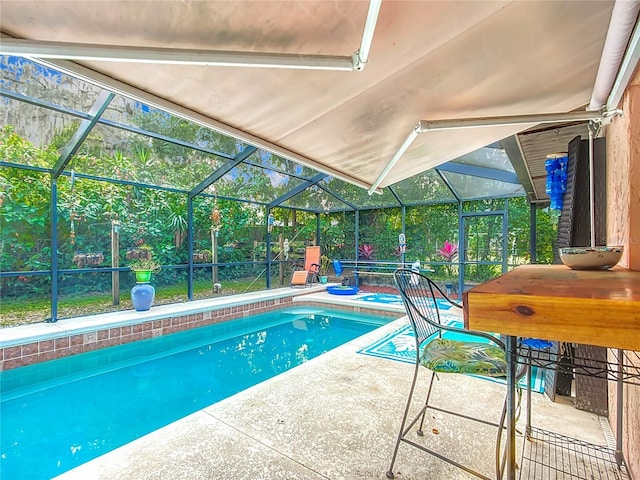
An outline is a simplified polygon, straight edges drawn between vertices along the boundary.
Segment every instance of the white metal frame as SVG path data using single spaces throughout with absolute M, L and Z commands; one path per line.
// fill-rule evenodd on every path
M 84 61 L 109 61 L 162 64 L 195 65 L 260 68 L 299 69 L 345 71 L 363 71 L 367 63 L 382 0 L 371 0 L 369 6 L 360 47 L 350 56 L 306 55 L 261 52 L 236 52 L 208 50 L 91 44 L 33 40 L 4 37 L 0 43 L 0 54 L 23 56 L 33 58 Z

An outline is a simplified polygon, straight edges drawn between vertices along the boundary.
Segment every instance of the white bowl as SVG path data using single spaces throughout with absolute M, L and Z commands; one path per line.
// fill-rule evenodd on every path
M 584 270 L 605 270 L 611 268 L 617 264 L 622 256 L 623 250 L 623 246 L 598 246 L 596 247 L 564 247 L 559 249 L 560 258 L 563 263 L 573 269 Z

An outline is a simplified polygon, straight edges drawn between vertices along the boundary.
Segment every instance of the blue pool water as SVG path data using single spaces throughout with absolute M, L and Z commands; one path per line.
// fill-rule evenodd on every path
M 294 367 L 376 328 L 390 320 L 382 317 L 313 307 L 294 307 L 241 319 L 11 370 L 1 373 L 0 479 L 49 479 L 189 414 Z
M 401 295 L 395 294 L 373 293 L 375 294 L 369 294 L 359 298 L 359 300 L 370 302 L 374 302 L 388 304 L 403 306 Z M 441 299 L 436 299 L 437 304 L 439 309 L 443 311 L 449 310 L 453 306 L 445 300 Z

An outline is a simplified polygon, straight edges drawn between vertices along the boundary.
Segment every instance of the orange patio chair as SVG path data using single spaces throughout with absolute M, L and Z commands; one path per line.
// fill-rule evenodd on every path
M 306 247 L 305 254 L 304 270 L 297 270 L 292 273 L 291 286 L 303 286 L 312 285 L 314 281 L 319 281 L 320 259 L 321 255 L 320 246 L 312 246 Z

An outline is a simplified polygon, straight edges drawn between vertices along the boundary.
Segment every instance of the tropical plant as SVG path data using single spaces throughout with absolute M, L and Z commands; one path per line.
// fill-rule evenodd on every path
M 457 276 L 457 266 L 453 264 L 458 255 L 458 245 L 445 241 L 442 248 L 439 249 L 437 254 L 448 263 L 442 266 L 444 267 L 446 274 L 446 283 L 454 285 L 454 281 Z
M 156 272 L 160 270 L 160 265 L 156 261 L 151 258 L 144 258 L 142 259 L 138 259 L 131 262 L 129 266 L 132 271 L 149 271 Z
M 439 251 L 438 249 L 438 254 L 442 257 L 448 262 L 453 262 L 458 254 L 458 248 L 457 244 L 453 244 L 448 241 L 445 241 L 443 246 Z
M 358 249 L 359 258 L 362 260 L 368 261 L 373 260 L 375 251 L 373 245 L 366 243 L 359 246 Z
M 322 255 L 321 257 L 320 268 L 320 272 L 319 270 L 320 275 L 327 275 L 332 263 L 329 257 L 325 255 Z

